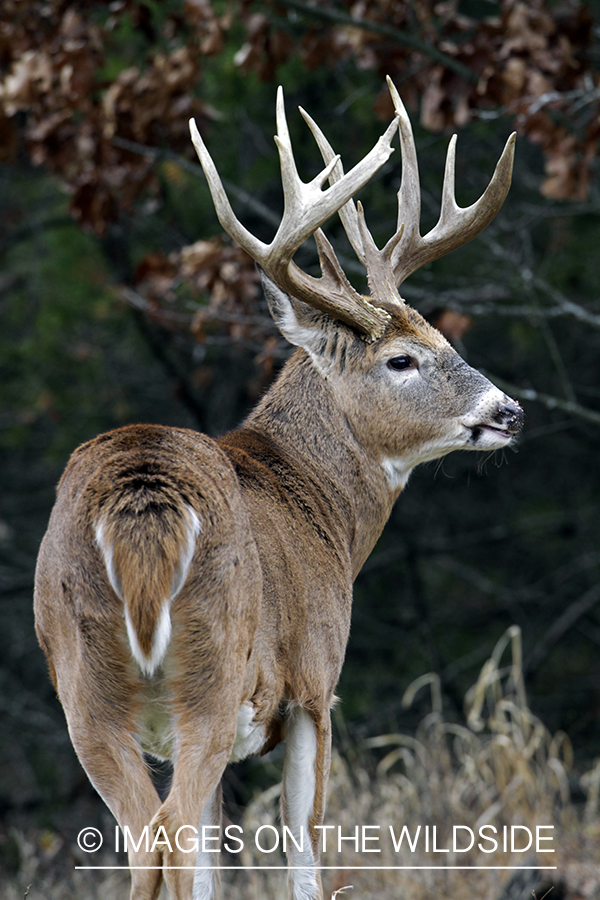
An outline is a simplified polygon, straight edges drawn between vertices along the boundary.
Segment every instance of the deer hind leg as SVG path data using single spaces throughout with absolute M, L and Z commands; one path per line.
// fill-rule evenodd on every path
M 163 841 L 163 861 L 165 882 L 173 900 L 215 900 L 219 896 L 220 884 L 218 869 L 220 852 L 221 796 L 221 778 L 228 760 L 235 733 L 233 729 L 223 742 L 217 723 L 204 720 L 198 723 L 188 734 L 178 734 L 178 748 L 171 791 L 154 816 L 150 826 L 158 841 Z M 224 744 L 226 749 L 215 749 L 215 733 L 218 737 L 219 745 Z
M 305 708 L 295 708 L 288 714 L 282 797 L 282 822 L 289 828 L 294 839 L 287 841 L 288 866 L 302 868 L 290 868 L 289 881 L 293 900 L 320 900 L 323 896 L 319 866 L 320 858 L 320 832 L 315 829 L 323 823 L 326 790 L 330 764 L 331 740 L 331 729 L 329 711 L 318 717 Z
M 128 858 L 131 871 L 131 900 L 155 900 L 159 896 L 163 879 L 161 854 L 157 851 L 152 852 L 152 836 L 149 825 L 161 802 L 151 781 L 139 746 L 130 729 L 115 722 L 115 717 L 103 717 L 98 714 L 98 703 L 87 699 L 86 685 L 71 685 L 73 695 L 78 697 L 76 708 L 68 699 L 62 698 L 72 742 L 79 758 L 91 782 L 115 817 L 122 829 L 128 828 Z
M 210 900 L 220 895 L 220 875 L 218 867 L 220 854 L 213 851 L 220 845 L 220 829 L 222 818 L 222 788 L 220 782 L 205 807 L 200 820 L 198 848 L 195 862 L 196 866 L 193 884 L 193 900 Z M 204 827 L 208 829 L 207 836 L 210 840 L 203 842 L 202 837 Z M 212 839 L 213 835 L 216 839 Z
M 172 851 L 163 853 L 165 882 L 174 900 L 214 900 L 219 890 L 217 872 L 202 868 L 194 875 L 195 856 L 183 836 L 190 837 L 192 827 L 200 832 L 198 839 L 202 840 L 202 825 L 218 825 L 220 821 L 220 783 L 225 768 L 232 754 L 247 677 L 248 660 L 251 654 L 261 588 L 256 550 L 243 534 L 239 537 L 235 530 L 246 525 L 242 510 L 238 522 L 226 520 L 221 530 L 215 525 L 202 550 L 202 564 L 192 571 L 192 576 L 172 606 L 173 631 L 167 660 L 175 745 L 173 778 L 169 795 L 154 816 L 152 825 L 154 832 L 168 838 Z M 213 852 L 202 854 L 203 866 L 218 861 L 220 840 L 207 840 L 206 845 Z M 221 833 L 216 829 L 206 829 L 206 837 L 215 837 Z
M 192 608 L 175 610 L 174 620 L 173 659 L 174 672 L 171 683 L 173 720 L 175 724 L 175 747 L 173 779 L 168 797 L 156 812 L 152 824 L 153 832 L 167 839 L 171 849 L 163 854 L 165 882 L 174 900 L 215 900 L 219 891 L 218 873 L 207 866 L 219 864 L 220 829 L 208 826 L 219 826 L 221 799 L 220 782 L 234 745 L 243 690 L 247 656 L 246 639 L 241 649 L 227 622 L 221 630 L 222 638 L 215 641 L 201 604 L 197 604 L 195 614 Z M 188 839 L 196 830 L 200 853 L 198 865 L 205 867 L 193 872 L 197 861 L 194 844 Z M 203 825 L 206 851 L 202 852 Z M 179 619 L 185 622 L 185 629 L 178 626 Z

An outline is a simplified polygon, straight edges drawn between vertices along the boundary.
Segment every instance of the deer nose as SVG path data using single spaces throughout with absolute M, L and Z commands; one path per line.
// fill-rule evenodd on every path
M 524 413 L 518 402 L 507 398 L 507 402 L 501 406 L 494 417 L 494 421 L 503 426 L 510 434 L 516 434 L 521 430 L 524 419 Z

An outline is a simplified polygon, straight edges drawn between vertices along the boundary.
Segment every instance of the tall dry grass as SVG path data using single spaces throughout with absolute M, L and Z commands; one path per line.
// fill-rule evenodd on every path
M 444 720 L 439 679 L 434 675 L 423 676 L 410 686 L 403 700 L 408 706 L 420 690 L 429 689 L 432 710 L 421 722 L 415 734 L 391 734 L 372 738 L 349 759 L 334 752 L 327 807 L 328 845 L 322 864 L 337 867 L 323 872 L 327 895 L 384 900 L 478 897 L 493 900 L 539 900 L 552 888 L 551 898 L 567 897 L 571 900 L 600 900 L 600 761 L 578 780 L 572 770 L 573 750 L 565 733 L 551 734 L 528 707 L 522 675 L 520 630 L 514 626 L 502 637 L 465 699 L 465 722 L 458 724 Z M 29 884 L 28 900 L 111 900 L 128 896 L 128 875 L 123 872 L 76 872 L 73 865 L 89 863 L 63 845 L 53 830 L 15 829 L 10 834 L 19 849 L 21 863 L 18 875 L 0 882 L 0 895 L 7 900 L 22 900 Z M 243 821 L 244 852 L 221 861 L 244 866 L 268 865 L 270 870 L 223 871 L 223 893 L 226 900 L 281 900 L 285 895 L 286 873 L 275 868 L 286 864 L 279 851 L 261 855 L 254 847 L 253 835 L 262 825 L 265 844 L 281 829 L 278 812 L 279 784 L 257 796 L 247 808 Z M 555 852 L 537 852 L 534 846 L 526 852 L 503 852 L 503 827 L 520 826 L 517 836 L 519 842 L 538 826 L 554 826 L 541 834 L 552 839 L 541 845 Z M 494 854 L 482 851 L 493 847 L 478 831 L 485 826 L 494 826 L 500 846 Z M 396 840 L 405 825 L 415 846 L 413 851 L 405 838 L 397 851 L 389 831 L 392 826 Z M 577 780 L 587 800 L 576 808 L 571 798 L 571 785 Z M 94 858 L 94 864 L 115 864 L 115 857 L 108 850 Z M 336 835 L 354 836 L 358 826 L 358 853 L 352 841 L 342 841 L 339 853 Z M 473 848 L 461 853 L 469 828 L 477 836 Z M 452 848 L 453 826 L 461 826 L 457 851 Z M 433 852 L 432 827 L 436 827 L 436 846 L 451 852 Z M 371 839 L 361 848 L 362 826 L 372 826 L 363 833 Z M 468 868 L 415 868 L 455 865 Z M 429 829 L 429 849 L 424 845 L 427 825 Z M 107 819 L 106 834 L 114 828 Z M 505 867 L 528 866 L 520 871 Z
M 409 706 L 419 690 L 430 689 L 432 710 L 421 722 L 415 735 L 387 734 L 368 741 L 363 753 L 351 762 L 334 753 L 328 796 L 327 820 L 348 837 L 358 826 L 380 826 L 366 833 L 381 840 L 365 844 L 380 853 L 356 853 L 352 842 L 342 841 L 342 850 L 324 853 L 323 864 L 345 867 L 324 873 L 329 894 L 348 885 L 346 895 L 362 898 L 427 900 L 468 897 L 529 900 L 534 890 L 538 899 L 552 886 L 554 897 L 600 898 L 600 761 L 579 780 L 588 802 L 577 810 L 571 799 L 573 752 L 569 739 L 563 732 L 552 735 L 528 707 L 523 680 L 520 629 L 512 626 L 500 640 L 465 699 L 465 724 L 444 721 L 439 680 L 436 675 L 425 675 L 410 686 L 403 700 Z M 437 847 L 452 849 L 452 827 L 462 825 L 461 840 L 484 826 L 493 825 L 499 834 L 500 851 L 486 854 L 477 845 L 492 849 L 491 842 L 477 841 L 470 852 L 432 853 L 431 827 L 436 825 Z M 517 847 L 525 845 L 523 827 L 554 826 L 540 834 L 554 838 L 540 845 L 555 852 L 502 852 L 503 827 L 519 826 Z M 256 798 L 247 810 L 244 830 L 250 833 L 266 823 L 277 826 L 278 786 Z M 252 872 L 250 896 L 270 900 L 284 896 L 283 875 Z M 420 824 L 420 838 L 413 852 L 405 840 L 397 853 L 388 831 L 391 825 L 397 838 L 405 824 L 413 839 Z M 386 866 L 486 866 L 482 869 L 390 869 Z M 532 866 L 520 872 L 491 866 Z M 429 853 L 424 846 L 424 830 L 430 825 Z M 243 881 L 238 876 L 234 882 L 240 893 L 231 896 L 242 896 Z M 380 756 L 376 768 L 367 753 Z M 260 862 L 274 862 L 274 853 Z M 353 867 L 380 867 L 360 870 Z

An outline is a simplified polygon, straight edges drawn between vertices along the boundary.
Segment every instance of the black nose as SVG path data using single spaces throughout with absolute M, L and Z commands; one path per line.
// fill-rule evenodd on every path
M 500 407 L 497 413 L 494 417 L 494 421 L 505 427 L 508 432 L 512 434 L 518 433 L 522 427 L 524 419 L 524 413 L 518 402 L 509 399 L 505 404 Z

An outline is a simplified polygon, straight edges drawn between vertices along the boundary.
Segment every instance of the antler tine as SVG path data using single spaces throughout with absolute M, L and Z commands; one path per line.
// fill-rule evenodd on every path
M 397 231 L 388 241 L 382 251 L 378 248 L 367 226 L 362 204 L 359 200 L 357 204 L 358 220 L 358 225 L 362 238 L 365 258 L 364 263 L 367 270 L 367 278 L 373 301 L 384 300 L 394 305 L 403 305 L 404 301 L 398 293 L 394 280 L 391 260 L 392 252 L 403 236 L 404 224 L 400 225 Z
M 421 196 L 417 153 L 412 128 L 408 114 L 397 90 L 390 77 L 386 78 L 399 124 L 399 132 L 401 148 L 402 170 L 401 182 L 398 194 L 398 205 L 397 234 L 402 224 L 404 224 L 404 239 L 400 247 L 396 247 L 396 254 L 404 252 L 404 248 L 414 240 L 414 235 L 419 236 L 419 229 L 421 206 Z
M 323 193 L 322 187 L 339 159 L 339 156 L 331 160 L 323 171 L 309 183 L 304 183 L 300 178 L 296 166 L 285 112 L 283 91 L 280 85 L 277 92 L 276 114 L 277 132 L 274 139 L 279 152 L 282 184 L 284 196 L 284 214 L 271 247 L 281 256 L 290 258 L 303 241 L 310 236 L 331 213 L 323 214 L 324 206 L 329 210 L 332 198 Z
M 331 145 L 318 125 L 303 108 L 299 106 L 299 111 L 307 124 L 315 140 L 325 163 L 327 164 L 336 159 L 329 177 L 331 185 L 340 180 L 344 175 L 344 170 L 340 155 L 335 153 Z M 358 259 L 366 266 L 366 260 L 356 205 L 351 199 L 340 208 L 338 212 L 348 239 Z
M 364 213 L 361 203 L 355 204 L 352 199 L 337 211 L 348 239 L 358 258 L 368 271 L 371 283 L 371 270 L 375 264 L 376 255 L 382 256 L 387 259 L 402 236 L 404 228 L 404 222 L 399 223 L 397 232 L 390 238 L 382 252 L 378 249 L 366 224 Z M 313 135 L 325 162 L 330 162 L 336 156 L 329 142 L 319 127 L 304 109 L 299 108 Z M 338 154 L 337 160 L 329 177 L 331 183 L 340 179 L 344 173 L 342 162 Z M 399 116 L 389 125 L 389 130 L 393 133 L 398 124 Z
M 401 185 L 398 195 L 398 222 L 404 221 L 406 226 L 403 239 L 397 243 L 392 255 L 395 282 L 397 287 L 415 270 L 473 239 L 488 225 L 497 214 L 507 195 L 510 185 L 514 155 L 515 132 L 508 139 L 491 180 L 482 196 L 471 206 L 464 208 L 458 206 L 455 199 L 455 159 L 456 135 L 451 138 L 446 159 L 440 216 L 437 225 L 426 235 L 421 237 L 419 229 L 420 215 L 420 192 L 417 159 L 411 125 L 397 91 L 388 77 L 388 83 L 396 111 L 400 121 L 400 131 L 403 168 Z
M 387 243 L 383 250 L 379 250 L 367 226 L 362 205 L 351 200 L 338 210 L 338 212 L 348 239 L 358 258 L 367 270 L 367 276 L 373 303 L 383 299 L 390 303 L 403 303 L 395 287 L 391 263 L 391 257 L 394 249 L 402 237 L 405 227 L 403 222 L 399 222 L 397 231 Z M 335 159 L 335 153 L 320 128 L 304 110 L 299 108 L 313 135 L 325 162 L 329 163 Z M 331 184 L 343 177 L 344 171 L 339 156 L 329 176 Z M 390 130 L 395 129 L 402 120 L 397 108 L 395 121 L 390 124 Z M 416 163 L 416 152 L 413 147 L 413 153 Z M 405 109 L 399 101 L 401 110 Z
M 470 241 L 486 227 L 496 215 L 506 197 L 510 184 L 514 152 L 515 133 L 509 138 L 487 189 L 477 202 L 466 208 L 458 207 L 455 198 L 455 159 L 456 135 L 451 139 L 446 160 L 440 217 L 435 227 L 423 238 L 420 233 L 421 193 L 416 149 L 410 120 L 395 85 L 388 76 L 387 81 L 395 110 L 401 146 L 402 174 L 398 197 L 398 211 L 397 230 L 382 250 L 378 249 L 367 227 L 362 207 L 351 200 L 338 210 L 348 238 L 356 254 L 366 269 L 373 302 L 384 299 L 393 303 L 404 303 L 396 290 L 407 276 L 423 265 Z M 313 134 L 325 162 L 331 165 L 330 183 L 343 179 L 343 167 L 323 133 L 306 112 L 300 110 Z
M 387 160 L 392 152 L 391 139 L 396 126 L 393 122 L 369 153 L 348 173 L 334 179 L 329 188 L 323 190 L 324 183 L 339 165 L 339 157 L 329 158 L 324 170 L 309 183 L 303 182 L 299 177 L 294 159 L 284 108 L 283 91 L 279 88 L 277 100 L 277 134 L 275 140 L 279 151 L 284 195 L 284 211 L 280 225 L 271 243 L 267 245 L 253 236 L 235 217 L 215 166 L 192 119 L 190 125 L 192 139 L 207 179 L 219 221 L 226 232 L 251 255 L 280 288 L 335 318 L 345 322 L 372 340 L 381 336 L 390 317 L 383 310 L 375 308 L 350 285 L 334 257 L 333 251 L 319 229 L 323 222 L 345 205 Z M 322 278 L 315 278 L 302 271 L 292 260 L 295 251 L 310 235 L 315 235 L 324 269 Z
M 375 146 L 353 169 L 344 174 L 339 154 L 335 154 L 315 123 L 304 111 L 300 110 L 309 125 L 320 133 L 327 147 L 327 155 L 323 157 L 327 166 L 309 183 L 302 182 L 296 168 L 284 110 L 282 89 L 279 87 L 277 107 L 278 134 L 275 139 L 280 154 L 284 197 L 284 218 L 275 239 L 280 246 L 281 238 L 288 228 L 292 231 L 296 228 L 296 248 L 322 224 L 333 213 L 352 206 L 351 198 L 387 160 L 392 152 L 391 142 L 396 126 L 393 121 Z M 300 232 L 297 217 L 299 213 L 305 218 Z M 322 190 L 324 184 L 329 178 L 330 186 L 326 191 Z M 298 242 L 298 234 L 303 235 Z
M 200 135 L 194 119 L 190 119 L 189 124 L 191 139 L 206 177 L 218 219 L 225 232 L 231 236 L 252 258 L 257 259 L 267 252 L 268 246 L 251 234 L 237 219 L 230 204 L 216 167 Z

